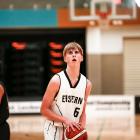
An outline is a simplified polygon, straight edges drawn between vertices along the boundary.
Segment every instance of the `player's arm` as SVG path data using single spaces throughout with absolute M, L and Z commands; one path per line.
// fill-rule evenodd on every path
M 42 115 L 46 117 L 51 120 L 59 122 L 63 122 L 63 117 L 58 115 L 51 110 L 51 106 L 57 93 L 59 89 L 60 84 L 60 80 L 58 76 L 59 75 L 54 75 L 50 81 L 45 92 L 42 102 L 41 107 L 41 111 Z
M 1 104 L 1 100 L 3 96 L 4 92 L 3 86 L 0 84 L 0 102 Z
M 43 98 L 41 106 L 41 114 L 46 117 L 50 120 L 58 122 L 62 122 L 63 123 L 67 126 L 72 126 L 73 124 L 73 122 L 72 122 L 63 116 L 57 114 L 51 110 L 51 107 L 57 93 L 58 93 L 60 85 L 60 80 L 58 75 L 54 75 L 50 81 L 43 97 Z
M 86 115 L 85 108 L 86 110 L 87 99 L 90 94 L 92 87 L 92 85 L 90 81 L 88 79 L 87 81 L 87 85 L 85 93 L 85 99 L 83 100 L 85 100 L 83 109 L 82 114 L 80 118 L 80 122 L 81 126 L 85 128 L 86 122 Z

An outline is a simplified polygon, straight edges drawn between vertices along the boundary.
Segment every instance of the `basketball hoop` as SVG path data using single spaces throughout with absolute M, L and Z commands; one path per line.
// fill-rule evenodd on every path
M 80 7 L 81 12 L 78 12 L 81 14 L 76 14 L 76 10 L 78 10 L 77 6 L 76 8 L 76 2 L 78 5 L 78 1 L 80 4 L 81 0 L 69 0 L 69 4 L 70 20 L 75 21 L 90 21 L 90 25 L 96 25 L 96 23 L 102 28 L 108 28 L 111 24 L 113 19 L 114 20 L 128 20 L 135 19 L 137 16 L 137 8 L 135 2 L 136 1 L 132 1 L 132 6 L 129 8 L 126 7 L 121 4 L 121 0 L 89 0 L 89 5 L 86 12 L 85 13 L 85 8 L 83 11 L 83 7 Z M 116 23 L 119 25 L 121 25 L 121 22 Z M 87 11 L 88 13 L 88 14 L 86 13 Z M 127 13 L 126 11 L 127 9 Z
M 97 21 L 99 26 L 101 27 L 99 28 L 108 28 L 109 27 L 110 19 L 108 17 L 111 13 L 111 8 L 110 3 L 106 2 L 102 2 L 98 3 L 97 7 L 98 5 L 98 9 L 96 13 L 99 17 L 98 21 Z
M 100 18 L 97 22 L 99 27 L 102 29 L 106 29 L 109 28 L 110 22 L 111 21 L 107 18 Z

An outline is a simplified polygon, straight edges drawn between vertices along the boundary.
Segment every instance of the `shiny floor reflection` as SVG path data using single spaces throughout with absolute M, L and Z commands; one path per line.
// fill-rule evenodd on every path
M 140 115 L 134 116 L 132 116 L 134 115 L 125 117 L 127 116 L 105 117 L 95 117 L 89 122 L 91 123 L 87 123 L 87 129 L 89 137 L 89 139 L 87 140 L 140 140 Z M 43 140 L 43 128 L 45 119 L 39 115 L 13 115 L 8 119 L 11 129 L 11 140 Z
M 106 117 L 108 118 L 102 117 L 97 117 L 93 119 L 93 123 L 87 124 L 87 129 L 89 136 L 89 140 L 140 140 L 140 116 L 128 116 L 130 117 L 122 116 L 116 117 Z

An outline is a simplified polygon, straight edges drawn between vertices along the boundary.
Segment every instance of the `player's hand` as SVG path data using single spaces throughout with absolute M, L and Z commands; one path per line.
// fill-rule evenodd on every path
M 66 127 L 69 132 L 69 128 L 71 128 L 73 132 L 74 131 L 76 130 L 74 129 L 80 129 L 81 127 L 82 126 L 78 123 L 71 121 L 70 122 L 67 118 L 65 121 L 65 123 Z
M 79 129 L 80 131 L 81 125 L 79 123 L 73 122 L 68 126 L 68 129 L 71 127 L 72 131 L 75 131 L 75 129 Z M 68 130 L 68 131 L 69 131 L 70 130 Z

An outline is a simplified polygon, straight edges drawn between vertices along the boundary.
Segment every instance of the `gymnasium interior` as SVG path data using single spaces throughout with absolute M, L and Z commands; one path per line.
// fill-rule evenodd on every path
M 81 73 L 85 75 L 92 83 L 92 90 L 87 102 L 86 113 L 87 118 L 86 125 L 88 136 L 88 140 L 140 140 L 140 0 L 26 0 L 0 0 L 0 61 L 2 64 L 2 71 L 0 71 L 0 78 L 4 81 L 8 97 L 10 116 L 8 120 L 11 135 L 10 140 L 44 140 L 43 131 L 45 119 L 40 113 L 40 107 L 42 99 L 49 81 L 53 75 L 64 69 L 66 65 L 63 60 L 63 47 L 69 42 L 73 41 L 77 42 L 82 46 L 84 53 L 84 59 L 81 65 Z

